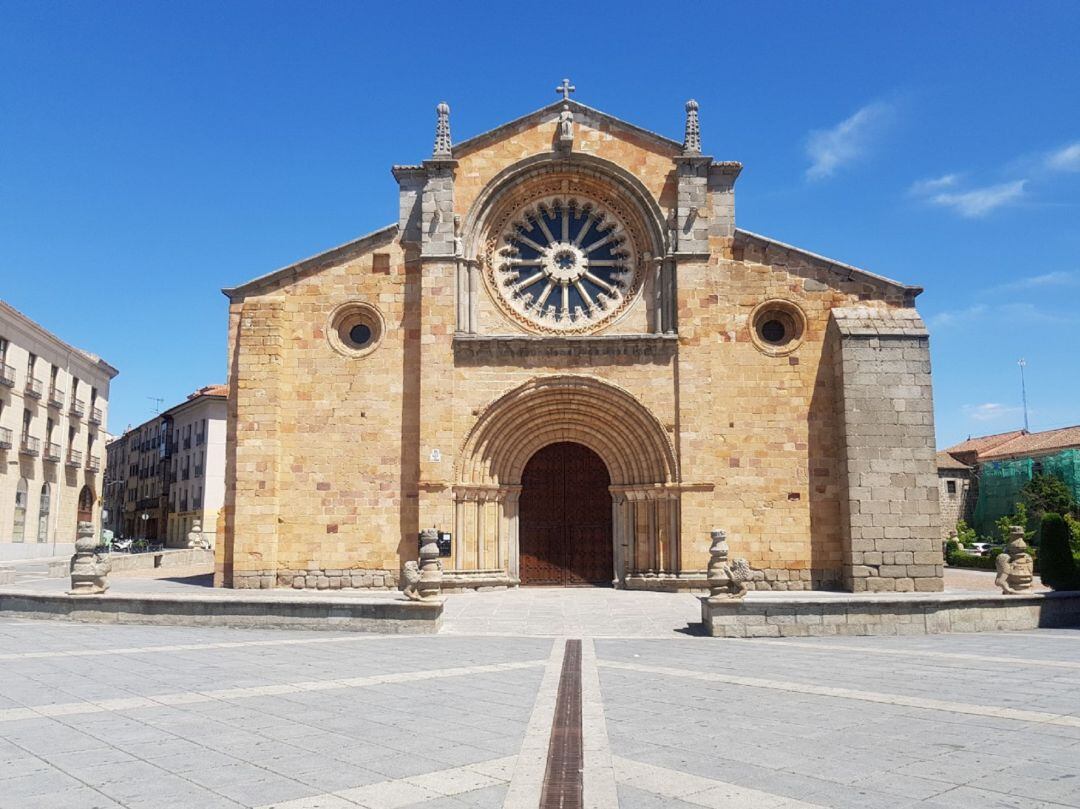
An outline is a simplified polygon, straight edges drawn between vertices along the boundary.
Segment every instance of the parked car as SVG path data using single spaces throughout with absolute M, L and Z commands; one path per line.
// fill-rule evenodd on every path
M 965 552 L 971 555 L 981 556 L 985 556 L 989 555 L 992 547 L 990 543 L 982 542 L 977 542 L 969 545 L 964 548 Z

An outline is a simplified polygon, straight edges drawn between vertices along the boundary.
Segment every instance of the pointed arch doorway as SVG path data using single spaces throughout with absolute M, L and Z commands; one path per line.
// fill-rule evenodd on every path
M 559 442 L 542 447 L 528 461 L 522 474 L 519 518 L 520 576 L 522 585 L 573 586 L 588 585 L 611 585 L 613 577 L 612 501 L 609 489 L 611 482 L 607 467 L 595 452 L 581 444 L 570 442 Z

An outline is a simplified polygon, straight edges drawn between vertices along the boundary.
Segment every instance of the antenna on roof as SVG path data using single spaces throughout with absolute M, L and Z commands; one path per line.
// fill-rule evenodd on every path
M 1023 357 L 1018 360 L 1018 365 L 1020 369 L 1022 393 L 1022 398 L 1024 421 L 1024 432 L 1029 433 L 1028 413 L 1026 397 L 1026 386 L 1025 382 L 1024 369 L 1026 366 L 1026 361 Z
M 147 396 L 146 398 L 150 399 L 151 401 L 155 402 L 155 414 L 160 414 L 162 405 L 164 401 L 164 399 L 160 397 Z

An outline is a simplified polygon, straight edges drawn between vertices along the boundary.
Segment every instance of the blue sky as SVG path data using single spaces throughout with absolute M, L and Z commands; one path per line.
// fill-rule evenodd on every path
M 700 101 L 705 152 L 746 165 L 737 185 L 738 225 L 926 289 L 917 303 L 931 327 L 939 445 L 1022 425 L 1017 358 L 1025 357 L 1032 429 L 1080 423 L 1080 306 L 1080 2 L 682 3 L 663 16 L 661 3 L 583 4 L 550 14 L 531 4 L 250 3 L 0 2 L 0 296 L 75 345 L 97 352 L 122 370 L 112 389 L 111 430 L 152 416 L 155 396 L 174 403 L 196 387 L 224 379 L 227 300 L 218 291 L 392 222 L 398 201 L 389 165 L 418 161 L 431 150 L 434 104 L 448 100 L 458 141 L 546 104 L 563 75 L 573 79 L 579 101 L 679 139 L 685 99 Z

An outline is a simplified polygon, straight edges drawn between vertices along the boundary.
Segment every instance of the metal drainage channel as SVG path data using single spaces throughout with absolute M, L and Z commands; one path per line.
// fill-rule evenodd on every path
M 582 733 L 581 640 L 567 640 L 565 649 L 558 690 L 539 809 L 581 809 L 583 805 L 583 756 Z

